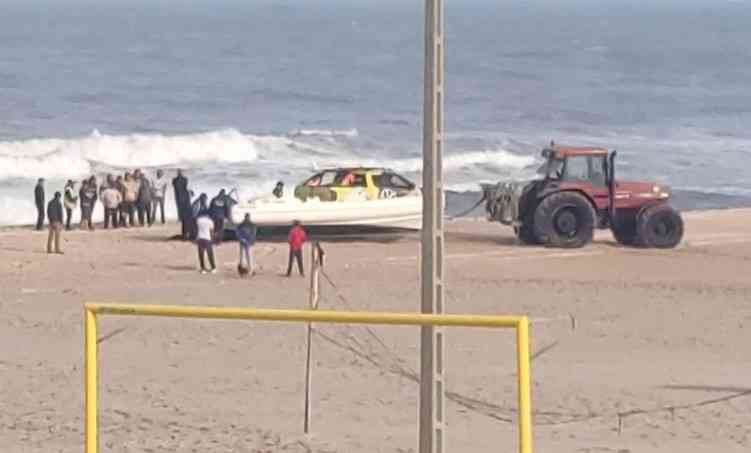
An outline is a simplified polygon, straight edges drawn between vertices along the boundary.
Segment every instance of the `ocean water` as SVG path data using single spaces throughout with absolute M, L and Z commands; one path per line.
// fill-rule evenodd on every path
M 0 0 L 0 225 L 31 223 L 34 218 L 33 187 L 37 177 L 48 178 L 48 195 L 67 180 L 131 169 L 184 168 L 195 191 L 213 193 L 222 187 L 238 189 L 243 197 L 271 190 L 276 180 L 297 183 L 317 168 L 338 165 L 383 165 L 420 181 L 423 34 L 422 1 L 324 0 L 290 1 L 174 0 L 93 2 L 84 0 L 26 2 Z M 751 174 L 746 163 L 751 151 L 751 6 L 746 2 L 699 1 L 683 2 L 579 1 L 446 1 L 445 175 L 450 191 L 475 191 L 479 182 L 530 178 L 539 161 L 539 149 L 549 142 L 603 146 L 620 151 L 620 177 L 654 180 L 672 186 L 683 209 L 751 205 Z M 451 196 L 449 210 L 459 210 L 472 196 Z

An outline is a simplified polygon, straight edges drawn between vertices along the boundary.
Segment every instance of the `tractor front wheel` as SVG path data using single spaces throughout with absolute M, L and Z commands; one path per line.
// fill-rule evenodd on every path
M 630 210 L 625 214 L 618 215 L 617 219 L 611 226 L 611 230 L 616 241 L 620 244 L 628 246 L 638 245 L 636 214 L 635 210 Z
M 589 200 L 582 195 L 574 192 L 561 192 L 550 195 L 541 201 L 535 210 L 534 219 L 534 227 L 535 237 L 545 244 L 553 247 L 566 248 L 579 248 L 591 242 L 593 238 L 596 220 L 595 212 Z
M 644 247 L 663 248 L 663 249 L 676 247 L 682 239 L 684 231 L 684 226 L 683 221 L 679 213 L 673 209 L 670 205 L 664 203 L 647 208 L 639 215 L 636 226 L 639 243 Z

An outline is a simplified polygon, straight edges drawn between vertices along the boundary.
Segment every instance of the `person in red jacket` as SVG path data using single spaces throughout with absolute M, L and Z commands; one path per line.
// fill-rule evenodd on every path
M 295 220 L 288 236 L 289 250 L 289 254 L 288 267 L 286 275 L 287 277 L 291 276 L 293 263 L 293 259 L 296 259 L 299 272 L 301 276 L 304 276 L 302 249 L 307 238 L 306 234 L 299 221 Z

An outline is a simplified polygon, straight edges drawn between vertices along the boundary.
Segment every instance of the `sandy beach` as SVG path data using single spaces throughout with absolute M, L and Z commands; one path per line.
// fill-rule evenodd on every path
M 669 252 L 618 247 L 608 232 L 601 232 L 593 245 L 577 251 L 518 246 L 509 229 L 482 221 L 461 220 L 447 224 L 447 311 L 452 313 L 525 314 L 531 316 L 534 435 L 536 452 L 623 453 L 675 452 L 694 453 L 751 451 L 751 281 L 747 275 L 751 258 L 751 210 L 687 212 L 685 244 Z M 300 324 L 103 317 L 100 323 L 100 452 L 416 452 L 418 400 L 418 328 L 317 325 L 314 340 L 313 435 L 302 435 L 305 346 L 305 327 Z M 286 265 L 286 243 L 263 241 L 255 249 L 261 272 L 250 280 L 236 275 L 237 244 L 226 243 L 217 248 L 218 274 L 198 275 L 196 251 L 192 244 L 167 240 L 178 228 L 172 225 L 147 229 L 64 233 L 64 256 L 44 254 L 46 234 L 22 229 L 0 231 L 0 452 L 81 452 L 83 447 L 83 302 L 159 303 L 280 308 L 305 308 L 309 280 L 280 276 Z M 516 450 L 516 390 L 513 332 L 451 328 L 447 334 L 447 452 L 511 452 Z M 415 311 L 419 308 L 417 235 L 397 238 L 324 242 L 327 260 L 321 308 L 340 310 Z

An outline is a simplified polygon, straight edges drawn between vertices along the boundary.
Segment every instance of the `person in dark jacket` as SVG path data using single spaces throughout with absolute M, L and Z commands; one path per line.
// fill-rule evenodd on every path
M 92 184 L 91 180 L 84 180 L 81 187 L 79 194 L 81 209 L 81 218 L 80 229 L 85 229 L 94 230 L 92 215 L 96 200 L 98 199 L 96 184 Z
M 210 204 L 209 213 L 214 223 L 214 228 L 215 240 L 217 243 L 223 240 L 224 223 L 227 213 L 227 198 L 225 189 L 221 189 L 217 196 L 212 199 Z
M 121 202 L 120 202 L 118 210 L 118 227 L 126 227 L 127 203 L 124 202 L 125 190 L 123 175 L 118 175 L 115 179 L 115 187 L 120 193 Z
M 239 245 L 240 257 L 239 259 L 238 270 L 241 275 L 255 274 L 255 260 L 252 251 L 252 247 L 256 241 L 257 233 L 257 229 L 256 225 L 252 223 L 250 214 L 246 214 L 242 223 L 237 226 L 236 232 Z
M 47 244 L 47 253 L 53 253 L 53 241 L 55 246 L 54 253 L 61 254 L 63 253 L 60 247 L 60 236 L 63 225 L 63 207 L 61 201 L 61 192 L 56 192 L 53 199 L 49 203 L 47 206 L 47 216 L 49 224 L 49 232 Z
M 211 217 L 215 225 L 215 230 L 216 242 L 220 242 L 223 240 L 224 224 L 226 219 L 229 218 L 232 206 L 238 202 L 230 194 L 235 192 L 234 190 L 228 194 L 226 193 L 225 189 L 221 189 L 217 196 L 212 199 L 210 204 L 209 211 Z
M 140 183 L 139 188 L 137 204 L 137 208 L 139 223 L 142 227 L 147 224 L 151 227 L 153 223 L 151 206 L 153 193 L 151 184 L 148 178 L 139 170 L 137 170 Z
M 42 230 L 45 218 L 45 202 L 44 179 L 40 177 L 34 191 L 35 197 L 35 203 L 37 210 L 38 218 L 37 216 L 36 230 L 38 231 Z
M 99 199 L 99 195 L 100 193 L 98 184 L 96 176 L 92 175 L 88 180 L 89 184 L 89 188 L 93 193 L 92 203 L 91 210 L 88 221 L 90 225 L 92 225 L 91 229 L 93 229 L 93 222 L 92 218 L 94 209 L 95 211 L 96 204 Z
M 172 182 L 178 214 L 178 218 L 182 225 L 182 237 L 186 240 L 190 238 L 191 226 L 193 222 L 193 217 L 191 214 L 191 203 L 188 188 L 188 180 L 183 175 L 181 170 L 177 170 L 177 175 Z

